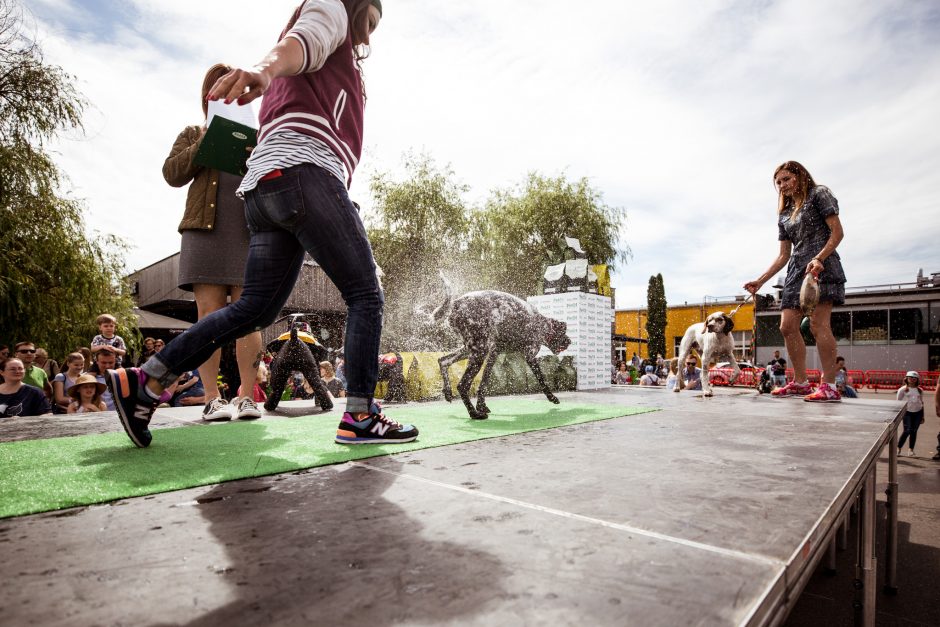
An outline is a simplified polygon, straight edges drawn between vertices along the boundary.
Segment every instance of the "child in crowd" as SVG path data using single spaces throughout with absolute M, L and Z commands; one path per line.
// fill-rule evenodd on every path
M 919 386 L 920 381 L 919 374 L 915 371 L 907 371 L 903 384 L 897 391 L 897 400 L 906 402 L 906 410 L 903 419 L 904 430 L 898 442 L 898 452 L 900 453 L 906 440 L 909 438 L 909 456 L 915 456 L 914 449 L 918 427 L 924 422 L 924 414 L 923 393 Z
M 91 345 L 91 351 L 93 355 L 99 351 L 102 346 L 110 346 L 116 354 L 116 367 L 120 369 L 123 357 L 126 353 L 126 345 L 121 336 L 115 334 L 116 326 L 116 321 L 115 317 L 109 314 L 100 314 L 96 320 L 100 333 L 93 338 Z
M 671 360 L 667 360 L 666 365 L 667 374 L 665 387 L 669 390 L 673 390 L 677 382 L 677 367 L 678 361 L 676 358 Z
M 67 410 L 67 414 L 99 412 L 106 411 L 106 405 L 102 398 L 102 394 L 106 391 L 106 385 L 97 381 L 96 377 L 91 374 L 83 374 L 77 380 L 74 385 L 70 387 L 68 394 L 72 399 Z
M 173 407 L 200 405 L 205 404 L 205 390 L 199 374 L 199 370 L 193 370 L 183 374 L 175 384 L 171 385 L 169 389 L 173 388 L 173 395 L 169 403 Z
M 845 359 L 841 356 L 837 356 L 836 361 L 836 367 L 837 371 L 835 377 L 835 385 L 837 390 L 843 397 L 850 398 L 857 398 L 858 396 L 854 388 L 848 384 L 848 379 L 847 370 L 845 364 Z
M 267 399 L 267 398 L 264 388 L 267 382 L 268 374 L 268 369 L 263 361 L 259 364 L 257 372 L 252 394 L 252 397 L 255 403 L 264 403 Z M 243 385 L 241 385 L 238 390 L 237 395 L 240 397 L 246 396 L 243 392 Z
M 320 376 L 332 396 L 336 398 L 346 397 L 345 387 L 341 381 L 335 376 L 335 372 L 332 364 L 328 361 L 322 361 L 319 365 Z
M 614 382 L 619 385 L 626 385 L 632 383 L 632 378 L 626 361 L 619 362 L 617 372 L 615 373 Z
M 85 366 L 84 358 L 81 353 L 76 352 L 68 355 L 65 365 L 66 369 L 54 377 L 52 381 L 54 400 L 53 409 L 55 413 L 66 413 L 73 399 L 69 394 L 69 390 L 75 385 L 84 372 Z
M 644 386 L 659 386 L 659 379 L 654 373 L 655 369 L 653 365 L 647 365 L 645 368 L 645 374 L 640 378 L 639 385 Z

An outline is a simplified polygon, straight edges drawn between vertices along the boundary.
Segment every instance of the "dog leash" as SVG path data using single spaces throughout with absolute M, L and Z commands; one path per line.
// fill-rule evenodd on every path
M 753 296 L 753 294 L 749 294 L 730 314 L 728 314 L 729 318 L 734 316 L 742 306 L 750 300 Z

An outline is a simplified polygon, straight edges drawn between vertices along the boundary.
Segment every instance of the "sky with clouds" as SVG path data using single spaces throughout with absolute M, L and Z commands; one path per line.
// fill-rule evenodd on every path
M 422 150 L 453 169 L 459 181 L 469 186 L 468 201 L 482 203 L 492 189 L 517 185 L 529 171 L 589 178 L 609 205 L 626 208 L 629 219 L 621 236 L 634 255 L 614 272 L 618 307 L 644 306 L 649 275 L 662 272 L 670 305 L 744 293 L 740 286 L 762 273 L 777 254 L 776 195 L 770 178 L 777 164 L 791 158 L 802 162 L 839 200 L 846 237 L 839 248 L 850 287 L 913 281 L 918 270 L 940 272 L 938 185 L 940 179 L 940 4 L 933 0 L 659 0 L 655 2 L 596 0 L 385 0 L 383 21 L 372 39 L 372 55 L 365 65 L 368 96 L 364 155 L 350 194 L 369 210 L 368 177 L 376 171 L 401 173 L 403 153 Z M 186 192 L 166 185 L 160 168 L 181 128 L 201 121 L 199 90 L 205 69 L 217 62 L 250 67 L 270 49 L 298 0 L 159 0 L 30 0 L 25 3 L 47 60 L 74 74 L 92 105 L 85 114 L 85 134 L 71 132 L 53 145 L 59 163 L 71 178 L 71 194 L 86 201 L 89 228 L 122 236 L 134 247 L 127 260 L 128 270 L 141 268 L 180 250 L 177 227 Z

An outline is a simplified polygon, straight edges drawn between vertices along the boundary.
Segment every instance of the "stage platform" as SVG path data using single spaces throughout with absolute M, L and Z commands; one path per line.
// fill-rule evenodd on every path
M 631 387 L 601 391 L 559 394 L 560 399 L 658 408 L 657 412 L 377 458 L 333 466 L 0 521 L 0 577 L 7 583 L 0 595 L 5 625 L 173 624 L 202 625 L 761 625 L 782 623 L 816 565 L 825 558 L 854 502 L 859 504 L 864 619 L 874 624 L 874 468 L 883 447 L 894 435 L 903 405 L 895 401 L 851 400 L 826 405 L 757 395 L 751 390 L 720 389 L 712 399 L 695 392 Z M 154 424 L 192 428 L 199 410 L 161 410 Z M 388 414 L 407 421 L 408 405 L 394 405 Z M 296 415 L 305 408 L 289 403 L 285 413 Z M 24 420 L 22 428 L 36 436 L 37 427 Z M 530 396 L 533 405 L 548 404 L 541 396 Z M 119 429 L 102 421 L 98 431 Z M 4 440 L 18 438 L 6 429 Z

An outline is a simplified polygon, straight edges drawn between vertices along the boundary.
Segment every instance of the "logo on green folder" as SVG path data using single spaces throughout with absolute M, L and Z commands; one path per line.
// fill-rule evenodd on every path
M 240 140 L 247 140 L 248 138 L 246 134 L 239 132 L 232 132 L 232 136 Z

